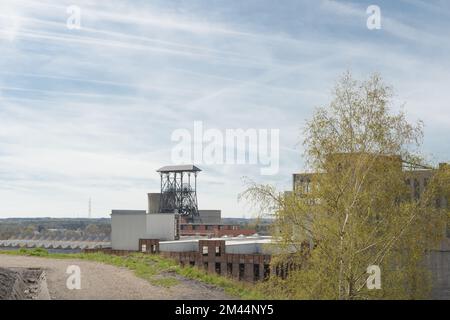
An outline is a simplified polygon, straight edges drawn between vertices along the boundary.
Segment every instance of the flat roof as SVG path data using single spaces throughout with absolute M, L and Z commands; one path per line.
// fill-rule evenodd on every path
M 273 239 L 243 239 L 241 240 L 226 240 L 225 244 L 227 245 L 225 246 L 234 245 L 253 244 L 266 244 L 274 242 L 271 240 Z
M 157 172 L 197 172 L 201 171 L 201 169 L 194 165 L 173 165 L 169 166 L 164 166 L 157 170 Z
M 272 237 L 268 236 L 262 237 L 254 237 L 248 236 L 250 237 L 244 237 L 222 238 L 203 238 L 187 239 L 167 241 L 160 241 L 160 244 L 166 244 L 189 243 L 196 243 L 200 241 L 201 240 L 207 240 L 211 241 L 218 240 L 223 240 L 225 241 L 225 245 L 229 245 L 252 244 L 262 244 L 271 243 L 273 242 Z

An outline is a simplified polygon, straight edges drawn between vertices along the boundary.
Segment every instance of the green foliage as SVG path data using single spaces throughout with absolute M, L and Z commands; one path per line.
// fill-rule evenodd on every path
M 417 172 L 403 170 L 404 161 L 417 164 L 422 158 L 417 150 L 423 136 L 421 123 L 414 125 L 408 123 L 404 113 L 392 114 L 389 109 L 392 98 L 392 90 L 384 84 L 377 74 L 366 81 L 357 82 L 347 73 L 336 86 L 333 99 L 327 107 L 317 109 L 312 119 L 305 126 L 305 155 L 311 174 L 291 195 L 281 195 L 270 185 L 251 185 L 242 197 L 252 200 L 262 212 L 273 212 L 276 219 L 274 235 L 279 240 L 277 244 L 278 254 L 273 257 L 272 264 L 295 265 L 295 269 L 289 272 L 287 279 L 272 278 L 264 287 L 270 296 L 297 299 L 419 299 L 428 297 L 430 276 L 424 266 L 425 252 L 437 245 L 442 238 L 449 209 L 436 206 L 436 199 L 449 195 L 450 177 L 448 166 L 435 171 L 425 190 L 419 198 L 412 197 L 410 185 L 404 184 L 408 175 L 414 176 Z M 382 286 L 380 290 L 370 290 L 366 289 L 367 266 L 378 265 L 382 272 Z
M 21 254 L 24 255 L 33 256 L 37 256 L 44 257 L 49 255 L 48 251 L 42 248 L 37 248 L 29 249 L 25 248 L 21 248 L 17 251 Z

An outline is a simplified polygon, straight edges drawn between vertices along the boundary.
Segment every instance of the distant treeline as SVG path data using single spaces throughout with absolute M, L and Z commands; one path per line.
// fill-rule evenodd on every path
M 28 237 L 38 235 L 52 235 L 56 234 L 68 237 L 78 235 L 109 236 L 111 232 L 110 219 L 108 218 L 91 219 L 83 218 L 10 218 L 6 219 L 0 219 L 0 239 L 8 239 L 19 236 L 24 237 Z

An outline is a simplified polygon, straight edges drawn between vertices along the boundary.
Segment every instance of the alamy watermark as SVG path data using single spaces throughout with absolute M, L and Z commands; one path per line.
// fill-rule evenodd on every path
M 381 29 L 381 10 L 379 6 L 375 5 L 371 5 L 367 8 L 366 13 L 370 16 L 367 18 L 367 22 L 366 24 L 368 29 L 371 30 L 377 30 Z
M 69 265 L 66 270 L 66 274 L 70 274 L 66 281 L 66 285 L 67 289 L 72 290 L 80 290 L 81 288 L 81 270 L 79 266 L 75 265 Z
M 367 272 L 369 275 L 366 281 L 366 285 L 369 290 L 377 289 L 381 289 L 381 270 L 379 266 L 375 265 L 371 265 L 367 267 Z
M 69 30 L 77 30 L 81 29 L 81 8 L 75 5 L 70 5 L 72 6 L 67 7 L 66 12 L 69 16 L 66 22 L 66 25 Z
M 193 131 L 186 129 L 177 129 L 172 132 L 171 140 L 177 144 L 172 148 L 171 159 L 174 164 L 185 164 L 190 163 L 212 165 L 212 164 L 239 165 L 245 164 L 254 165 L 259 165 L 261 175 L 276 175 L 279 171 L 279 129 L 256 129 L 252 128 L 246 129 L 239 128 L 222 130 L 210 128 L 205 130 L 204 125 L 202 121 L 194 121 L 193 127 Z

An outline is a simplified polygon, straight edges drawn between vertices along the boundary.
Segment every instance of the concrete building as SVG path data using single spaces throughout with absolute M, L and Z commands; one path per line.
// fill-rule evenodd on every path
M 221 224 L 221 210 L 198 210 L 199 215 L 192 218 L 194 219 L 193 223 L 201 224 L 199 223 L 208 224 Z M 148 193 L 148 213 L 159 213 L 159 206 L 161 198 L 161 193 Z M 183 216 L 180 223 L 189 223 Z
M 221 224 L 221 210 L 199 210 L 199 215 L 198 217 L 194 217 L 193 223 L 194 223 L 201 224 L 199 223 L 208 224 Z
M 148 213 L 144 210 L 112 210 L 111 217 L 111 247 L 115 250 L 139 250 L 139 239 L 148 238 L 164 240 L 174 240 L 179 238 L 179 231 L 178 218 L 176 214 L 164 213 Z

